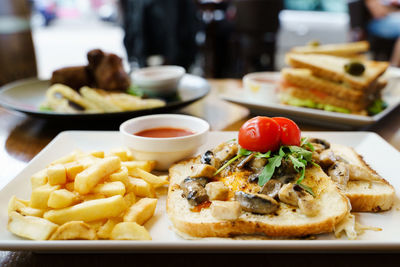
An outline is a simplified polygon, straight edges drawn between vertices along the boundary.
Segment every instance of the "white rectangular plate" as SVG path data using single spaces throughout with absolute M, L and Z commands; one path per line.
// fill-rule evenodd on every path
M 397 107 L 400 103 L 400 69 L 390 67 L 384 77 L 388 80 L 388 84 L 383 91 L 382 99 L 389 105 L 386 109 L 374 116 L 367 116 L 334 112 L 303 107 L 299 107 L 281 104 L 277 92 L 277 86 L 280 79 L 279 72 L 270 72 L 265 74 L 265 79 L 268 79 L 272 82 L 267 86 L 266 91 L 261 94 L 255 95 L 240 88 L 229 88 L 220 94 L 221 98 L 230 102 L 238 104 L 247 107 L 255 114 L 261 114 L 282 116 L 283 114 L 296 120 L 309 123 L 333 127 L 350 128 L 358 128 L 370 125 L 378 121 L 384 117 Z
M 400 220 L 399 202 L 397 196 L 395 205 L 391 211 L 374 214 L 370 213 L 363 213 L 357 214 L 357 220 L 364 225 L 380 227 L 383 231 L 367 231 L 356 240 L 352 241 L 345 239 L 335 239 L 332 234 L 319 235 L 316 240 L 240 240 L 211 238 L 207 239 L 185 240 L 174 233 L 165 211 L 165 195 L 160 198 L 155 215 L 145 226 L 150 230 L 153 241 L 110 241 L 106 240 L 92 241 L 32 241 L 19 238 L 10 233 L 7 229 L 7 203 L 12 195 L 25 199 L 29 199 L 31 190 L 30 181 L 30 175 L 43 168 L 52 161 L 76 149 L 87 151 L 100 149 L 107 151 L 113 148 L 123 146 L 118 132 L 96 131 L 68 131 L 60 134 L 45 148 L 13 179 L 0 191 L 0 250 L 68 251 L 140 251 L 144 250 L 151 251 L 206 251 L 259 250 L 263 251 L 282 250 L 308 251 L 313 250 L 400 250 L 400 228 L 398 224 Z M 303 136 L 314 136 L 326 139 L 333 143 L 338 143 L 354 147 L 374 169 L 391 183 L 395 187 L 396 192 L 400 192 L 400 181 L 398 177 L 400 157 L 400 153 L 392 147 L 378 135 L 368 132 L 304 132 Z M 199 153 L 213 147 L 219 143 L 237 137 L 237 132 L 210 132 L 207 144 L 199 148 Z

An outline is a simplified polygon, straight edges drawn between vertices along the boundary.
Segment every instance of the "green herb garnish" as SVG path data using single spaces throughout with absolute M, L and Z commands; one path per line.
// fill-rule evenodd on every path
M 281 146 L 279 150 L 278 155 L 271 157 L 261 173 L 258 178 L 258 185 L 263 186 L 271 179 L 274 173 L 276 168 L 280 166 L 283 159 L 291 160 L 295 170 L 301 174 L 295 183 L 299 185 L 312 195 L 315 196 L 311 188 L 302 184 L 302 182 L 305 176 L 305 169 L 308 163 L 319 166 L 312 161 L 312 152 L 304 148 L 309 147 L 313 151 L 313 147 L 306 139 L 302 139 L 300 144 L 304 147 L 296 146 Z
M 241 147 L 238 151 L 238 154 L 227 162 L 214 173 L 214 176 L 221 172 L 224 169 L 232 163 L 238 159 L 243 156 L 247 156 L 253 153 L 252 151 L 242 148 Z
M 368 108 L 368 114 L 371 115 L 375 115 L 379 113 L 385 109 L 388 106 L 386 102 L 381 99 L 376 99 Z
M 134 96 L 143 97 L 144 94 L 142 90 L 136 85 L 131 84 L 129 88 L 127 89 L 126 93 Z
M 39 109 L 41 111 L 53 111 L 53 109 L 47 106 L 40 106 Z
M 237 155 L 228 161 L 214 173 L 214 176 L 218 174 L 228 166 L 238 159 L 244 156 L 248 156 L 254 153 L 254 156 L 258 158 L 268 158 L 268 163 L 266 164 L 258 177 L 258 185 L 263 186 L 271 179 L 276 169 L 280 167 L 283 159 L 290 160 L 292 163 L 294 168 L 300 175 L 296 182 L 296 183 L 313 196 L 315 196 L 311 188 L 301 183 L 304 179 L 305 175 L 305 170 L 308 163 L 309 163 L 315 166 L 320 166 L 312 161 L 312 151 L 314 151 L 314 148 L 311 143 L 308 142 L 307 138 L 302 138 L 300 146 L 281 146 L 277 153 L 271 157 L 272 152 L 270 151 L 264 153 L 251 151 L 243 148 L 239 148 Z M 305 149 L 308 148 L 309 150 Z
M 284 157 L 280 155 L 276 155 L 269 159 L 268 163 L 264 168 L 261 173 L 258 177 L 258 183 L 261 187 L 262 186 L 268 182 L 272 177 L 276 168 L 280 166 L 283 158 Z
M 271 153 L 271 151 L 269 151 L 265 153 L 257 152 L 255 155 L 255 157 L 260 158 L 269 158 Z
M 314 197 L 315 197 L 315 195 L 311 188 L 303 184 L 297 184 L 301 187 Z

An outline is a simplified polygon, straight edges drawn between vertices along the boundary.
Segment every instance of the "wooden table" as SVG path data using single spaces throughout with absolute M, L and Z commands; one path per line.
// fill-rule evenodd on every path
M 314 254 L 304 254 L 288 253 L 284 255 L 278 253 L 266 254 L 210 254 L 206 255 L 186 254 L 179 252 L 173 254 L 38 254 L 27 251 L 16 252 L 4 251 L 0 253 L 0 266 L 100 266 L 112 265 L 117 266 L 132 266 L 139 262 L 145 266 L 151 266 L 155 265 L 162 266 L 202 266 L 214 263 L 219 264 L 226 262 L 236 263 L 235 266 L 254 263 L 258 265 L 269 266 L 273 263 L 279 263 L 279 266 L 291 266 L 295 265 L 306 266 L 335 266 L 345 261 L 347 265 L 358 266 L 362 264 L 368 266 L 383 263 L 387 266 L 399 266 L 400 258 L 397 254 L 326 254 L 322 253 Z M 102 125 L 98 123 L 92 124 L 57 123 L 29 117 L 0 108 L 0 188 L 11 179 L 41 150 L 61 131 L 74 129 L 91 130 L 118 130 L 118 125 L 112 124 Z M 240 82 L 236 80 L 211 80 L 213 89 L 210 95 L 204 99 L 180 111 L 184 113 L 202 117 L 209 121 L 213 130 L 238 130 L 242 123 L 250 117 L 249 111 L 242 107 L 224 102 L 217 98 L 218 91 L 231 86 L 240 86 Z M 400 150 L 400 109 L 398 108 L 385 118 L 367 130 L 376 132 L 397 149 Z M 326 131 L 332 131 L 333 129 L 299 123 L 301 130 Z

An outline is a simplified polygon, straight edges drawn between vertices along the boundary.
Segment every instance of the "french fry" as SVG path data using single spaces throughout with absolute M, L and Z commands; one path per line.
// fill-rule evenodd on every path
M 31 195 L 30 203 L 29 207 L 40 209 L 44 209 L 48 208 L 47 203 L 48 205 L 48 200 L 51 193 L 56 190 L 60 189 L 60 185 L 56 185 L 52 186 L 48 184 L 35 188 L 32 192 Z
M 74 239 L 89 240 L 93 240 L 97 239 L 95 230 L 89 225 L 82 221 L 70 221 L 58 227 L 58 228 L 51 236 L 49 240 L 69 240 Z
M 127 207 L 129 207 L 133 205 L 136 201 L 136 194 L 135 196 L 134 192 L 130 192 L 126 194 L 125 193 L 124 199 L 127 205 Z
M 74 190 L 74 182 L 69 182 L 71 183 L 66 183 L 65 185 L 65 189 L 71 192 L 75 191 Z
M 124 183 L 125 186 L 128 186 L 129 184 L 128 174 L 128 170 L 126 167 L 122 166 L 121 166 L 120 170 L 111 174 L 108 178 L 108 180 L 112 182 L 119 181 L 123 183 Z M 123 164 L 123 163 L 124 162 L 120 163 Z
M 112 182 L 101 184 L 96 185 L 92 191 L 94 193 L 99 193 L 104 195 L 107 197 L 118 195 L 124 196 L 124 195 L 126 191 L 125 186 L 122 182 L 118 181 L 114 182 Z
M 127 192 L 134 192 L 135 195 L 141 197 L 148 197 L 153 198 L 156 196 L 155 191 L 152 185 L 141 179 L 130 177 L 129 178 L 129 185 L 127 188 Z
M 90 167 L 81 172 L 76 176 L 75 181 L 74 187 L 76 191 L 82 194 L 86 194 L 90 192 L 104 177 L 109 175 L 120 168 L 120 159 L 117 157 L 106 157 L 108 158 L 101 159 L 96 163 Z
M 77 150 L 73 152 L 72 152 L 69 154 L 54 161 L 50 163 L 50 165 L 61 164 L 63 164 L 74 161 L 79 153 L 80 155 L 81 151 Z
M 142 198 L 137 202 L 130 207 L 126 212 L 123 218 L 125 222 L 135 222 L 139 224 L 140 225 L 142 225 L 153 216 L 156 207 L 157 201 L 157 199 L 151 198 Z
M 8 204 L 8 212 L 9 214 L 14 211 L 18 212 L 23 215 L 29 216 L 42 217 L 44 212 L 44 210 L 40 209 L 32 208 L 28 206 L 29 202 L 26 202 L 19 199 L 15 196 L 13 196 L 10 200 Z
M 151 240 L 149 233 L 142 225 L 153 216 L 157 203 L 156 190 L 167 189 L 161 186 L 168 183 L 168 176 L 156 176 L 150 173 L 155 166 L 155 161 L 135 161 L 129 149 L 118 148 L 105 155 L 104 151 L 94 151 L 85 153 L 78 150 L 54 161 L 45 168 L 32 175 L 30 179 L 32 191 L 30 200 L 25 200 L 12 196 L 8 204 L 8 212 L 9 220 L 8 227 L 11 232 L 22 237 L 37 240 L 62 240 L 79 239 L 92 240 L 99 239 L 132 240 Z M 130 174 L 137 176 L 132 178 Z
M 67 163 L 64 165 L 66 172 L 67 181 L 74 181 L 77 174 L 83 171 L 84 170 L 84 166 L 80 163 L 75 161 L 73 162 Z
M 65 223 L 69 221 L 83 221 L 87 222 L 104 219 L 111 217 L 116 217 L 122 213 L 126 208 L 126 203 L 121 195 L 117 195 L 108 198 L 100 199 L 93 200 L 84 202 L 73 206 L 62 209 L 55 210 L 51 210 L 44 213 L 43 217 L 54 223 L 61 224 Z
M 140 160 L 136 160 L 134 161 L 130 161 L 122 162 L 121 164 L 127 168 L 130 173 L 131 170 L 138 169 L 136 168 L 142 169 L 148 172 L 150 172 L 155 168 L 156 164 L 156 162 L 155 161 L 147 160 L 146 161 Z M 131 173 L 130 175 L 132 175 Z
M 80 200 L 85 201 L 89 201 L 99 199 L 101 199 L 105 198 L 105 195 L 98 193 L 91 193 L 93 194 L 79 195 Z
M 31 178 L 31 183 L 32 189 L 34 189 L 40 186 L 44 185 L 48 182 L 47 173 L 47 169 L 43 169 L 38 172 L 32 175 Z
M 64 208 L 73 205 L 76 201 L 77 203 L 77 198 L 75 194 L 65 189 L 60 189 L 52 192 L 50 194 L 48 201 L 48 207 L 57 209 L 62 208 Z
M 98 229 L 97 234 L 98 238 L 105 239 L 109 239 L 111 235 L 111 233 L 116 224 L 120 223 L 122 220 L 119 218 L 111 218 L 107 220 L 107 222 Z
M 138 168 L 135 168 L 131 170 L 130 169 L 129 174 L 132 175 L 132 176 L 141 178 L 150 184 L 155 188 L 160 187 L 166 184 L 168 184 L 168 181 L 167 180 L 152 174 L 142 169 Z
M 133 156 L 132 156 L 131 152 L 126 149 L 122 148 L 117 148 L 119 149 L 114 149 L 110 151 L 110 155 L 116 156 L 120 158 L 121 161 L 128 161 L 133 160 Z
M 107 221 L 106 219 L 102 219 L 102 220 L 93 221 L 89 222 L 87 222 L 88 225 L 97 232 L 99 228 L 103 226 Z
M 104 158 L 104 151 L 92 151 L 88 154 L 92 156 L 93 156 L 97 158 Z
M 48 183 L 51 185 L 65 184 L 66 182 L 66 171 L 65 167 L 61 164 L 55 164 L 48 167 L 47 170 Z
M 95 157 L 91 155 L 85 155 L 83 156 L 78 158 L 76 162 L 82 165 L 84 169 L 86 169 L 90 167 L 96 163 L 100 158 Z
M 151 237 L 147 230 L 142 226 L 134 222 L 122 222 L 115 225 L 111 233 L 111 239 L 116 240 L 151 240 Z
M 14 211 L 9 214 L 8 227 L 9 231 L 18 236 L 35 240 L 44 240 L 48 239 L 51 235 L 58 227 L 58 225 L 51 222 L 45 219 L 31 216 L 24 216 Z

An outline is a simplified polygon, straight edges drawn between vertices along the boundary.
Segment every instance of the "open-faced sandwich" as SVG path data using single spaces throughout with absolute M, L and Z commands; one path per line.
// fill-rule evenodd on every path
M 338 229 L 352 229 L 351 239 L 356 237 L 354 217 L 349 221 L 351 206 L 349 199 L 355 203 L 378 201 L 364 209 L 361 204 L 356 210 L 376 211 L 388 209 L 392 206 L 394 193 L 393 188 L 366 165 L 352 149 L 331 145 L 322 140 L 301 138 L 301 132 L 294 122 L 286 118 L 278 118 L 256 117 L 246 122 L 239 131 L 238 139 L 225 142 L 195 158 L 175 164 L 170 169 L 170 185 L 168 194 L 167 209 L 168 215 L 176 231 L 184 237 L 230 237 L 240 235 L 263 235 L 273 237 L 294 237 L 333 232 Z M 348 176 L 345 184 L 328 176 L 340 172 L 334 165 L 343 163 L 354 172 Z M 364 195 L 363 191 L 368 182 L 373 183 Z M 324 158 L 324 154 L 330 154 L 330 162 Z M 354 156 L 360 161 L 355 161 Z

